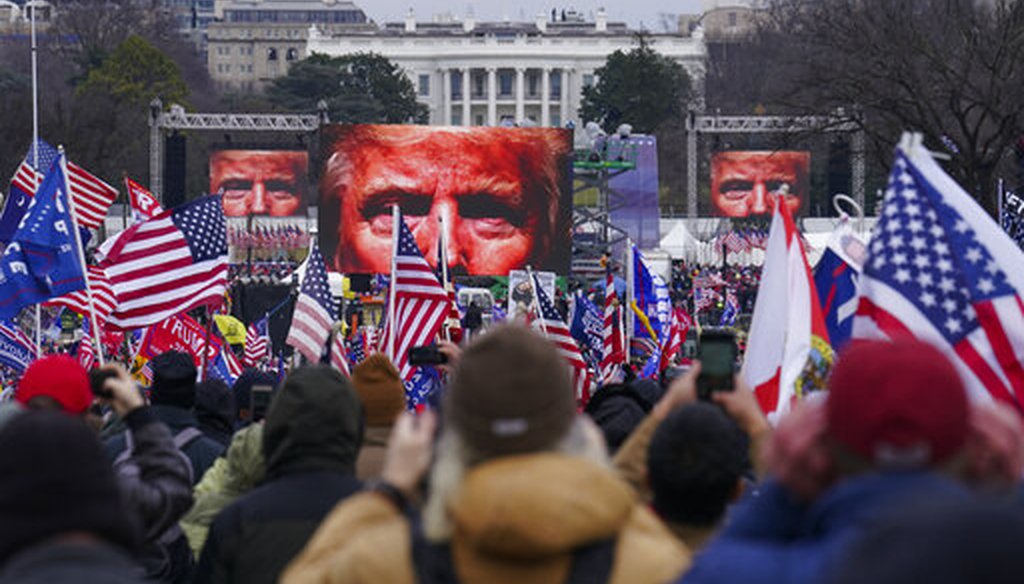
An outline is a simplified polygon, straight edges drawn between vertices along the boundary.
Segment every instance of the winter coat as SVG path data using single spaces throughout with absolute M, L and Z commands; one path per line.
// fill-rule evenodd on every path
M 323 519 L 338 502 L 361 488 L 361 483 L 354 477 L 354 467 L 362 433 L 362 410 L 357 394 L 337 372 L 324 367 L 307 367 L 292 373 L 272 402 L 263 427 L 263 451 L 266 462 L 266 477 L 263 483 L 226 507 L 214 520 L 201 553 L 195 583 L 202 584 L 207 582 L 274 583 L 290 560 L 301 550 Z
M 205 436 L 200 436 L 185 446 L 182 450 L 189 460 L 192 467 L 192 485 L 197 484 L 203 475 L 213 463 L 225 450 L 224 446 Z M 193 427 L 198 429 L 198 422 L 193 414 L 189 411 L 175 406 L 159 405 L 153 405 L 149 407 L 155 417 L 169 428 L 172 435 L 180 432 L 186 428 Z M 106 439 L 105 447 L 108 456 L 112 463 L 121 452 L 125 450 L 127 444 L 125 434 L 121 432 L 113 435 Z
M 615 542 L 613 567 L 608 581 L 614 584 L 641 584 L 673 581 L 689 564 L 689 553 L 646 508 L 636 504 L 630 488 L 602 466 L 580 458 L 557 454 L 539 454 L 501 458 L 475 467 L 467 474 L 457 497 L 448 508 L 455 527 L 450 549 L 461 582 L 561 584 L 568 574 L 575 549 L 612 538 Z M 314 582 L 414 584 L 409 520 L 387 498 L 375 493 L 362 493 L 337 506 L 299 557 L 289 567 L 282 580 L 286 584 Z
M 379 479 L 383 467 L 387 445 L 391 430 L 391 426 L 386 427 L 367 427 L 364 434 L 363 443 L 358 456 L 356 467 L 356 476 L 361 480 Z
M 889 512 L 916 501 L 946 497 L 952 500 L 963 500 L 969 497 L 965 489 L 947 478 L 927 473 L 885 473 L 852 477 L 836 485 L 811 504 L 801 504 L 776 482 L 768 481 L 734 508 L 721 533 L 707 544 L 681 583 L 808 584 L 823 581 L 866 527 Z
M 7 584 L 142 584 L 147 582 L 141 569 L 124 550 L 108 544 L 99 542 L 86 543 L 54 540 L 23 550 L 8 560 L 0 571 L 0 582 Z
M 194 490 L 195 502 L 192 508 L 181 521 L 181 525 L 188 539 L 194 554 L 198 557 L 206 540 L 209 527 L 220 512 L 239 497 L 253 489 L 265 476 L 265 468 L 262 450 L 262 424 L 255 424 L 238 431 L 235 435 L 224 457 L 218 458 Z

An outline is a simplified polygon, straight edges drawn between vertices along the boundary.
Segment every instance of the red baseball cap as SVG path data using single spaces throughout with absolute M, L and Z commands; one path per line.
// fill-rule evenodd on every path
M 36 396 L 47 396 L 57 401 L 66 412 L 77 415 L 83 414 L 93 401 L 87 372 L 78 361 L 66 355 L 50 355 L 34 361 L 25 371 L 18 383 L 15 395 L 17 401 L 24 404 Z
M 880 468 L 922 468 L 944 461 L 964 447 L 968 431 L 968 398 L 959 374 L 944 354 L 932 345 L 912 339 L 900 339 L 893 342 L 872 341 L 855 343 L 842 353 L 832 374 L 826 408 L 829 436 Z

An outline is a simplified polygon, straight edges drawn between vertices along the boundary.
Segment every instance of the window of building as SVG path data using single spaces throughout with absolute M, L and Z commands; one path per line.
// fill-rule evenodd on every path
M 553 72 L 550 77 L 550 97 L 557 100 L 561 98 L 562 76 L 562 72 Z
M 735 12 L 729 12 L 728 15 L 728 26 L 733 27 L 737 26 L 737 13 Z
M 418 96 L 430 96 L 430 74 L 420 74 L 418 77 Z
M 298 59 L 298 50 L 295 48 L 288 48 L 286 54 L 286 60 L 293 61 Z
M 561 125 L 561 121 L 560 116 L 558 113 L 554 113 L 550 115 L 551 122 L 551 126 L 554 127 L 560 127 Z
M 592 87 L 595 83 L 595 76 L 592 74 L 582 74 L 582 81 L 583 87 Z
M 485 85 L 486 81 L 485 76 L 481 74 L 482 75 L 476 75 L 473 80 L 474 82 L 473 97 L 480 98 L 485 96 Z
M 485 125 L 484 121 L 484 117 L 483 114 L 477 114 L 476 116 L 476 120 L 475 125 L 478 126 L 483 126 Z
M 461 112 L 457 111 L 452 113 L 452 125 L 459 126 L 463 125 L 462 122 L 462 116 Z
M 508 71 L 503 71 L 499 73 L 499 95 L 504 96 L 511 96 L 513 93 L 513 84 L 514 76 L 512 72 Z
M 539 96 L 540 92 L 540 80 L 539 75 L 535 73 L 532 73 L 527 76 L 527 95 L 531 98 L 535 98 Z
M 462 99 L 462 88 L 463 76 L 461 71 L 452 71 L 450 78 L 450 92 L 453 99 L 457 100 Z
M 276 61 L 278 60 L 278 56 L 277 49 L 275 48 L 269 48 L 267 52 L 267 57 L 268 61 Z

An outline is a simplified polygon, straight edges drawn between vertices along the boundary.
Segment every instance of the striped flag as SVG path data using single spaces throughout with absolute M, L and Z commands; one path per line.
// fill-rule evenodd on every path
M 315 240 L 308 259 L 306 271 L 292 317 L 292 321 L 286 343 L 292 346 L 311 362 L 319 363 L 325 346 L 330 335 L 332 326 L 335 320 L 336 308 L 330 293 L 325 263 Z
M 88 282 L 92 292 L 93 302 L 95 307 L 97 320 L 102 328 L 107 322 L 117 303 L 110 281 L 103 269 L 98 266 L 88 266 Z M 60 306 L 65 307 L 84 317 L 91 317 L 87 291 L 79 290 L 54 299 L 44 304 L 48 306 Z
M 691 326 L 691 320 L 689 316 L 683 308 L 675 308 L 672 312 L 669 330 L 669 334 L 664 337 L 660 353 L 659 372 L 664 370 L 672 364 L 672 360 L 677 354 L 682 345 Z
M 937 345 L 953 363 L 973 398 L 1003 401 L 1024 413 L 1024 269 L 1024 254 L 967 192 L 943 171 L 917 137 L 905 134 L 896 154 L 896 158 L 880 215 L 870 240 L 869 251 L 859 283 L 860 298 L 853 325 L 853 339 L 911 336 Z
M 19 328 L 10 321 L 0 321 L 0 363 L 21 372 L 31 364 L 37 357 L 34 342 Z
M 381 342 L 383 347 L 389 351 L 394 347 L 394 353 L 390 357 L 405 382 L 411 381 L 417 369 L 409 364 L 408 355 L 410 348 L 430 344 L 435 339 L 449 311 L 450 299 L 424 258 L 404 220 L 399 215 L 397 220 L 398 236 L 396 253 L 393 259 L 393 272 L 390 285 L 394 286 L 395 305 L 392 310 L 395 322 L 387 322 Z
M 603 351 L 600 366 L 601 380 L 603 384 L 608 383 L 617 376 L 625 359 L 621 320 L 614 284 L 614 277 L 609 269 L 606 274 L 606 280 L 603 327 L 602 333 L 603 341 Z
M 346 354 L 344 339 L 344 335 L 339 332 L 335 334 L 334 339 L 331 344 L 330 359 L 330 364 L 348 377 L 351 376 L 350 368 Z
M 245 340 L 244 359 L 245 366 L 254 367 L 266 358 L 269 352 L 268 325 L 268 319 L 266 317 L 254 322 L 247 328 L 247 332 Z
M 218 305 L 222 303 L 227 285 L 228 253 L 225 221 L 219 196 L 207 196 L 159 214 L 153 218 L 130 227 L 109 246 L 105 243 L 98 251 L 99 263 L 109 278 L 118 305 L 108 320 L 108 328 L 125 330 L 143 327 L 158 323 L 175 314 L 203 305 Z
M 92 369 L 96 361 L 95 349 L 94 349 L 92 328 L 87 317 L 82 320 L 82 329 L 83 335 L 78 346 L 77 357 L 78 361 L 87 371 Z
M 586 403 L 589 399 L 591 379 L 587 365 L 575 340 L 571 335 L 568 328 L 544 290 L 535 272 L 533 278 L 534 288 L 539 309 L 539 315 L 532 321 L 531 325 L 554 343 L 559 353 L 567 362 L 571 370 L 573 383 L 577 399 L 582 403 Z
M 69 191 L 75 205 L 76 217 L 79 225 L 95 229 L 101 225 L 111 205 L 119 193 L 115 188 L 93 175 L 81 167 L 67 160 Z M 28 155 L 17 170 L 12 183 L 30 195 L 34 195 L 44 176 L 58 155 L 58 150 L 40 138 L 38 142 L 39 158 L 38 164 L 33 164 L 33 148 L 30 147 Z

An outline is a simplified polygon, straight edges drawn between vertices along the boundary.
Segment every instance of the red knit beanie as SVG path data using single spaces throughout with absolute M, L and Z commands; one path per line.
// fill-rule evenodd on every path
M 47 396 L 58 402 L 67 413 L 78 415 L 83 414 L 93 401 L 87 372 L 75 359 L 66 355 L 50 355 L 34 361 L 25 371 L 18 383 L 15 397 L 18 402 L 26 404 L 33 398 L 39 396 Z
M 894 342 L 862 342 L 851 345 L 841 356 L 832 374 L 827 404 L 828 432 L 835 440 L 880 468 L 924 468 L 946 460 L 964 446 L 968 430 L 968 401 L 962 381 L 950 361 L 933 345 L 910 339 L 901 339 Z

